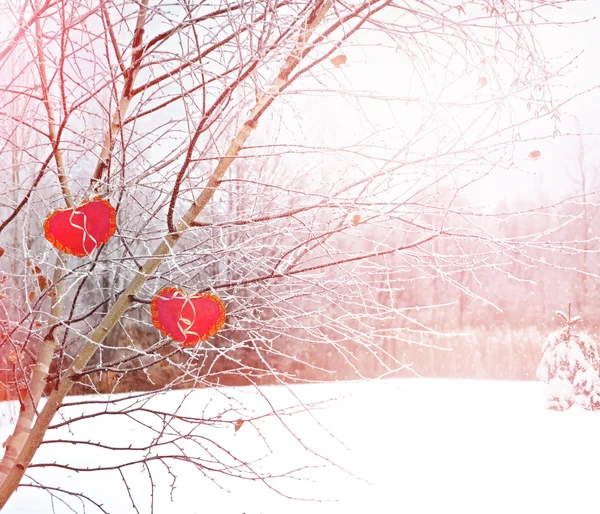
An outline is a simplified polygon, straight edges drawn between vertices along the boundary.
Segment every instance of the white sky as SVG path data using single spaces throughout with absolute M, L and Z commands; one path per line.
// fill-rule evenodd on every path
M 497 142 L 505 141 L 504 156 L 514 165 L 498 169 L 475 189 L 482 203 L 494 204 L 506 197 L 512 203 L 518 203 L 520 198 L 551 201 L 554 197 L 563 195 L 573 188 L 573 154 L 578 148 L 577 138 L 565 136 L 570 133 L 600 133 L 600 92 L 593 91 L 576 98 L 559 109 L 560 121 L 556 123 L 549 116 L 531 121 L 518 130 L 521 141 L 514 141 L 511 133 L 505 133 Z M 600 84 L 600 0 L 565 3 L 561 9 L 546 9 L 550 19 L 565 22 L 559 26 L 552 24 L 533 28 L 541 50 L 554 70 L 580 56 L 564 70 L 568 73 L 552 82 L 553 105 L 559 105 L 568 98 Z M 312 96 L 307 102 L 309 116 L 302 120 L 304 132 L 316 136 L 316 144 L 342 145 L 353 143 L 371 132 L 379 133 L 371 140 L 392 149 L 401 144 L 402 135 L 410 134 L 422 123 L 428 107 L 399 101 L 360 102 L 368 114 L 358 112 L 351 99 L 336 94 Z M 338 81 L 341 89 L 372 93 L 381 96 L 435 99 L 445 80 L 446 69 L 439 67 L 434 77 L 421 85 L 407 71 L 412 68 L 403 54 L 375 46 L 344 46 L 341 52 L 348 57 L 347 64 L 338 69 L 332 66 L 318 78 L 333 89 Z M 493 100 L 503 93 L 512 80 L 512 71 L 501 63 L 493 67 L 472 70 L 445 91 L 442 100 L 467 102 Z M 484 131 L 509 124 L 506 115 L 499 121 L 488 113 L 464 136 L 466 149 Z M 471 109 L 463 113 L 464 119 L 449 118 L 448 140 L 462 140 L 456 135 L 481 113 Z M 600 166 L 600 152 L 592 149 L 600 146 L 600 139 L 588 134 L 584 139 L 584 146 L 590 149 L 584 160 L 586 167 Z M 423 154 L 434 153 L 440 146 L 439 135 L 415 145 Z M 524 101 L 511 104 L 512 114 L 519 119 L 531 117 L 535 108 L 528 112 Z M 541 157 L 535 160 L 528 157 L 529 153 L 537 150 L 541 152 Z M 479 80 L 483 76 L 489 81 L 485 87 L 479 88 Z M 589 19 L 587 23 L 571 23 L 571 21 Z M 457 61 L 457 72 L 464 64 Z M 374 42 L 379 41 L 376 34 L 371 36 Z M 561 134 L 553 136 L 556 127 Z

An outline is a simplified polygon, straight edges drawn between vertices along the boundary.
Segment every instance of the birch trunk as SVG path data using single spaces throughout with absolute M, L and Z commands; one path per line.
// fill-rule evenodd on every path
M 147 279 L 153 275 L 165 257 L 169 255 L 183 232 L 189 228 L 211 199 L 225 173 L 256 126 L 258 121 L 267 108 L 278 95 L 292 72 L 299 64 L 313 31 L 320 23 L 332 4 L 334 0 L 319 0 L 308 16 L 303 30 L 300 34 L 294 49 L 288 56 L 277 77 L 269 88 L 257 101 L 247 120 L 232 141 L 224 157 L 220 159 L 216 168 L 202 192 L 186 213 L 177 227 L 176 232 L 168 235 L 155 251 L 152 257 L 147 261 L 90 336 L 89 339 L 60 380 L 57 388 L 50 396 L 31 429 L 17 425 L 13 438 L 15 443 L 9 455 L 5 454 L 0 467 L 4 472 L 0 493 L 0 509 L 2 509 L 18 486 L 27 468 L 40 445 L 53 418 L 73 384 L 73 377 L 82 371 L 101 343 L 130 305 L 134 296 L 139 292 Z M 37 384 L 32 384 L 32 388 L 43 390 L 48 368 L 40 360 L 38 373 L 36 375 Z M 54 346 L 44 344 L 40 357 L 51 358 Z

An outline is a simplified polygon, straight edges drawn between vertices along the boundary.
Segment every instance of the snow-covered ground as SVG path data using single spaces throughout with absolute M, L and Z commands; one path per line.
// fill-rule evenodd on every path
M 169 485 L 173 480 L 163 465 L 154 462 L 155 512 L 240 514 L 403 513 L 499 513 L 558 514 L 595 511 L 598 507 L 600 413 L 586 412 L 576 407 L 565 413 L 544 411 L 543 383 L 442 380 L 392 380 L 375 382 L 296 386 L 291 391 L 304 401 L 313 402 L 330 398 L 339 398 L 314 412 L 315 417 L 348 447 L 336 442 L 306 413 L 280 420 L 271 417 L 244 424 L 236 434 L 232 425 L 210 430 L 209 435 L 227 448 L 249 459 L 265 453 L 263 435 L 274 453 L 262 463 L 263 469 L 280 470 L 298 468 L 311 461 L 310 453 L 295 442 L 287 427 L 307 445 L 362 479 L 335 468 L 310 469 L 299 475 L 310 480 L 280 479 L 272 484 L 287 495 L 323 500 L 316 503 L 286 499 L 260 483 L 222 477 L 216 484 L 181 461 L 170 465 L 178 480 L 171 498 Z M 34 479 L 75 491 L 86 491 L 112 514 L 135 512 L 119 474 L 106 471 L 95 473 L 66 471 L 58 468 L 36 468 L 29 473 Z M 161 396 L 152 408 L 171 408 L 187 398 L 179 412 L 216 412 L 242 401 L 238 411 L 246 414 L 260 413 L 266 403 L 256 391 L 246 387 L 220 390 L 177 391 Z M 125 416 L 109 415 L 73 424 L 73 435 L 65 428 L 52 431 L 48 438 L 82 438 L 127 446 L 143 440 L 143 415 L 139 414 L 137 423 Z M 84 467 L 123 461 L 123 455 L 70 444 L 43 445 L 36 462 L 59 462 Z M 3 514 L 53 512 L 48 493 L 31 488 L 20 488 L 3 510 Z M 141 514 L 150 512 L 150 484 L 141 466 L 123 470 Z M 261 389 L 272 404 L 281 405 L 295 403 L 294 395 L 281 386 Z M 0 416 L 0 439 L 5 440 L 14 405 L 3 404 Z M 56 512 L 84 512 L 80 502 L 70 499 L 72 510 L 54 501 Z M 69 407 L 70 415 L 93 407 Z M 226 411 L 222 418 L 234 420 L 238 414 Z M 88 504 L 86 512 L 99 512 Z

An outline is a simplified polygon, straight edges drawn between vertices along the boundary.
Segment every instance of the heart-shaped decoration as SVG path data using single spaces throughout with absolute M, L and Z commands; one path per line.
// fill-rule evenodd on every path
M 225 307 L 218 297 L 208 294 L 195 294 L 189 295 L 177 288 L 164 288 L 154 297 L 151 303 L 152 320 L 155 327 L 164 334 L 170 336 L 184 347 L 196 345 L 199 341 L 203 341 L 214 335 L 225 322 Z
M 116 230 L 116 211 L 108 201 L 95 197 L 92 201 L 88 201 L 75 208 L 60 209 L 53 212 L 47 217 L 44 223 L 44 233 L 47 240 L 58 249 L 66 253 L 79 257 L 89 256 L 96 248 L 109 240 Z

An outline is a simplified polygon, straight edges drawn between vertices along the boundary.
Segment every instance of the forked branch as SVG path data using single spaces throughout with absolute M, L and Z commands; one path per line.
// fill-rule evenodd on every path
M 168 257 L 183 232 L 189 228 L 211 199 L 222 178 L 255 127 L 266 106 L 277 96 L 291 73 L 305 53 L 306 46 L 315 28 L 319 25 L 332 4 L 334 0 L 319 0 L 307 17 L 304 28 L 300 34 L 294 49 L 288 56 L 276 79 L 271 86 L 258 100 L 249 117 L 231 143 L 224 157 L 220 159 L 216 168 L 202 192 L 186 213 L 178 226 L 165 237 L 152 256 L 135 276 L 97 327 L 90 335 L 88 340 L 60 380 L 57 389 L 53 391 L 31 430 L 25 430 L 18 440 L 20 450 L 16 460 L 11 459 L 10 471 L 0 486 L 0 510 L 4 506 L 21 481 L 25 472 L 41 443 L 52 420 L 74 383 L 73 378 L 82 372 L 85 366 L 97 350 L 98 346 L 105 338 L 131 304 L 131 299 L 137 295 L 148 278 L 152 277 L 165 257 Z M 110 149 L 105 145 L 103 152 L 108 156 Z M 148 0 L 144 0 L 140 12 L 145 9 Z M 129 105 L 129 99 L 124 98 L 124 106 Z M 174 193 L 172 204 L 177 199 Z M 137 32 L 140 25 L 138 16 Z M 6 454 L 3 460 L 8 458 Z

